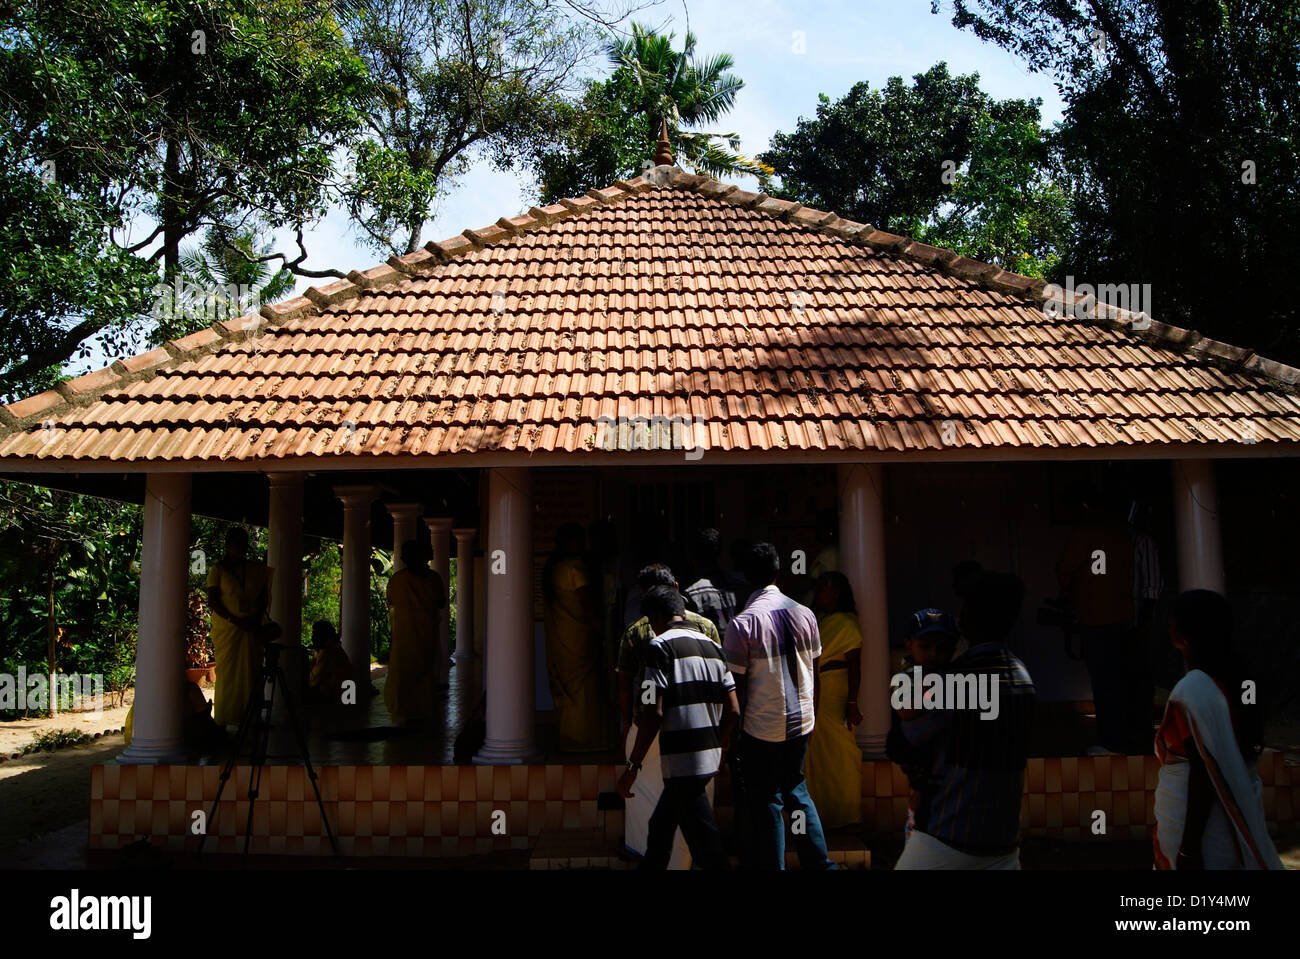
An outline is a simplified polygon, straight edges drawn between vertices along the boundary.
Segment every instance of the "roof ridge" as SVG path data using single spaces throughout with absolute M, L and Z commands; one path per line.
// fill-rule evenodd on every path
M 216 320 L 209 326 L 132 357 L 115 361 L 106 367 L 57 383 L 52 389 L 0 406 L 0 436 L 8 435 L 94 401 L 107 392 L 151 378 L 185 362 L 207 355 L 229 342 L 249 342 L 272 328 L 306 316 L 321 315 L 326 309 L 423 273 L 426 267 L 437 266 L 598 207 L 614 203 L 666 181 L 668 171 L 682 172 L 676 167 L 656 167 L 632 179 L 620 180 L 610 187 L 590 190 L 584 197 L 566 198 L 544 207 L 533 206 L 526 214 L 502 219 L 481 229 L 468 229 L 446 240 L 429 242 L 413 253 L 391 258 L 365 271 L 354 270 L 326 285 L 309 287 L 297 296 L 232 319 Z
M 1253 350 L 1210 339 L 1196 331 L 1170 325 L 1142 313 L 1098 303 L 1094 295 L 1082 296 L 1041 279 L 1008 271 L 998 265 L 975 260 L 948 249 L 932 246 L 908 237 L 882 231 L 869 224 L 858 222 L 796 203 L 745 190 L 706 175 L 678 172 L 672 176 L 670 185 L 696 192 L 816 232 L 832 234 L 846 241 L 911 261 L 1040 306 L 1048 302 L 1059 302 L 1073 317 L 1112 329 L 1145 334 L 1137 339 L 1155 346 L 1169 348 L 1231 372 L 1252 372 L 1291 390 L 1300 389 L 1300 369 L 1261 356 Z

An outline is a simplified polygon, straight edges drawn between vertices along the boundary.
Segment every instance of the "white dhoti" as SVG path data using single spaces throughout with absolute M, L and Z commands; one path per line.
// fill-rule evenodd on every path
M 960 851 L 919 830 L 913 829 L 896 866 L 895 870 L 1020 870 L 1019 849 L 1006 854 L 993 856 L 977 856 Z
M 663 791 L 663 783 L 658 737 L 656 736 L 645 756 L 633 787 L 633 796 L 626 800 L 624 821 L 625 825 L 625 849 L 644 857 L 647 845 L 649 821 Z M 690 870 L 692 862 L 688 847 L 679 828 L 674 837 L 673 847 L 668 866 L 669 870 Z M 634 723 L 629 730 L 626 742 L 626 755 L 630 756 L 637 737 L 637 727 Z M 706 794 L 712 803 L 714 784 L 712 779 L 706 788 Z

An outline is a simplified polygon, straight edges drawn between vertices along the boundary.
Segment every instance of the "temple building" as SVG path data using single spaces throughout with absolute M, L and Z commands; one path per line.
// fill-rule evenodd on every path
M 640 177 L 458 235 L 0 408 L 0 473 L 15 480 L 144 504 L 134 740 L 115 763 L 94 771 L 91 849 L 114 849 L 145 835 L 172 848 L 189 848 L 189 813 L 214 797 L 218 767 L 182 764 L 179 695 L 192 515 L 246 522 L 268 530 L 272 616 L 293 644 L 301 635 L 304 536 L 342 542 L 341 639 L 353 662 L 370 662 L 370 553 L 427 534 L 442 575 L 456 558 L 454 709 L 438 747 L 363 741 L 369 713 L 351 740 L 312 738 L 327 809 L 346 855 L 458 856 L 533 848 L 542 833 L 622 828 L 598 797 L 614 789 L 617 756 L 563 757 L 551 747 L 537 577 L 561 523 L 603 524 L 624 567 L 666 555 L 704 525 L 719 528 L 725 541 L 771 539 L 792 566 L 832 549 L 855 594 L 864 641 L 861 684 L 864 830 L 895 832 L 906 814 L 906 780 L 881 756 L 901 622 L 915 608 L 956 604 L 951 569 L 965 559 L 1021 575 L 1028 599 L 1012 643 L 1032 673 L 1049 720 L 1027 775 L 1024 821 L 1029 834 L 1089 840 L 1092 811 L 1105 809 L 1116 837 L 1148 836 L 1156 765 L 1153 756 L 1084 756 L 1080 743 L 1050 737 L 1088 709 L 1089 676 L 1056 627 L 1038 622 L 1034 612 L 1057 591 L 1054 562 L 1073 515 L 1068 493 L 1080 481 L 1116 484 L 1145 504 L 1164 560 L 1165 593 L 1205 586 L 1233 597 L 1247 625 L 1272 623 L 1282 601 L 1294 621 L 1298 506 L 1287 498 L 1300 449 L 1300 371 L 1178 328 L 1140 314 L 827 213 L 684 172 L 664 156 Z M 328 851 L 303 771 L 292 756 L 269 770 L 253 851 L 306 855 Z M 1300 774 L 1272 750 L 1260 760 L 1269 823 L 1290 825 L 1300 807 Z M 455 764 L 451 744 L 482 689 L 486 691 L 486 736 L 470 763 Z M 221 821 L 220 849 L 235 849 L 245 788 L 238 780 Z M 491 830 L 495 810 L 506 811 L 506 832 Z

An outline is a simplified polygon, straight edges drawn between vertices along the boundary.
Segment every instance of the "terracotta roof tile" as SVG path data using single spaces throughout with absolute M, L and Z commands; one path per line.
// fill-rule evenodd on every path
M 373 457 L 480 450 L 587 451 L 599 416 L 692 416 L 709 449 L 900 450 L 944 449 L 943 423 L 958 421 L 958 446 L 1105 447 L 1191 443 L 1242 444 L 1245 423 L 1254 423 L 1258 443 L 1300 443 L 1300 372 L 1160 323 L 1135 334 L 1121 322 L 1045 316 L 1041 284 L 924 244 L 699 177 L 676 175 L 672 189 L 633 180 L 465 233 L 255 313 L 216 326 L 0 409 L 0 456 L 132 462 L 310 456 Z

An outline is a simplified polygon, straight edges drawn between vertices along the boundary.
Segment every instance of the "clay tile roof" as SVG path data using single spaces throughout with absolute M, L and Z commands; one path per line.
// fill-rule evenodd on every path
M 70 460 L 79 464 L 265 462 L 321 457 L 374 459 L 501 453 L 526 456 L 603 452 L 602 424 L 618 416 L 656 418 L 710 450 L 912 452 L 968 448 L 996 458 L 1015 448 L 1163 449 L 1186 444 L 1241 451 L 1256 443 L 1293 448 L 1300 442 L 1300 371 L 1189 331 L 1080 298 L 1071 316 L 1052 315 L 1044 283 L 859 223 L 661 165 L 634 179 L 463 233 L 238 319 L 229 320 L 0 409 L 0 462 Z

